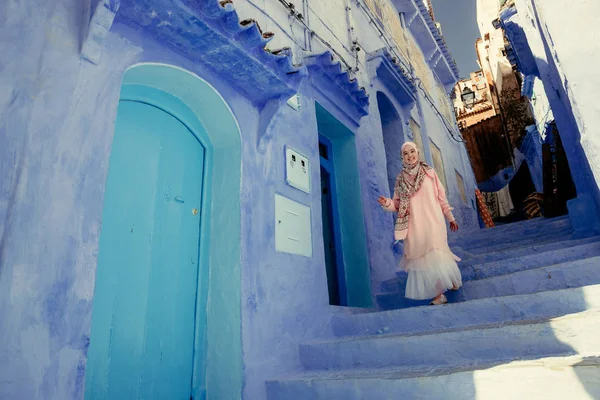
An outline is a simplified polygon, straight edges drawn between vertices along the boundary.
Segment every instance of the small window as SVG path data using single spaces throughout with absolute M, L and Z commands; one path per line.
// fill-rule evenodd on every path
M 455 170 L 456 178 L 459 191 L 461 197 L 464 203 L 467 204 L 467 199 L 465 187 L 463 178 L 462 177 L 459 172 Z
M 433 162 L 433 167 L 440 179 L 445 189 L 447 193 L 448 191 L 447 183 L 446 179 L 443 162 L 442 155 L 440 149 L 430 140 L 430 148 L 432 156 Z
M 484 36 L 484 40 L 488 41 L 490 40 L 490 36 L 489 33 L 486 33 Z
M 420 127 L 415 120 L 411 118 L 409 122 L 411 133 L 412 131 L 414 143 L 417 144 L 418 149 L 419 147 L 420 159 L 421 161 L 425 161 L 424 150 Z

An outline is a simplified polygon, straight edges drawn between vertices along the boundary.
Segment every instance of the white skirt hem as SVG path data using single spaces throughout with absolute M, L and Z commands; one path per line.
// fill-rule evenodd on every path
M 407 260 L 405 258 L 402 263 L 403 269 L 408 271 L 408 276 L 405 293 L 406 298 L 417 300 L 422 300 L 431 299 L 453 288 L 462 286 L 462 277 L 454 256 L 450 251 L 444 250 L 434 249 L 418 259 Z

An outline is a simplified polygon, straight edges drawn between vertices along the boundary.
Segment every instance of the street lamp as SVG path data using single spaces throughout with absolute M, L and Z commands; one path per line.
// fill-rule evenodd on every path
M 461 98 L 462 102 L 467 106 L 465 107 L 469 109 L 473 108 L 473 107 L 475 100 L 475 92 L 470 89 L 469 87 L 465 87 L 462 92 L 461 94 Z

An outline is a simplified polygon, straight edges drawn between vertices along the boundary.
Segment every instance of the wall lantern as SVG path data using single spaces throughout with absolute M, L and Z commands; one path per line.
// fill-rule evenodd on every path
M 470 109 L 474 107 L 473 106 L 475 101 L 475 92 L 470 89 L 471 88 L 465 87 L 462 92 L 461 95 L 461 99 L 464 104 L 465 104 L 466 108 Z

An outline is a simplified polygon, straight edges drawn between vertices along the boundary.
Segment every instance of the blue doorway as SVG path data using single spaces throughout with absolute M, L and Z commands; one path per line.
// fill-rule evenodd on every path
M 199 253 L 205 149 L 185 124 L 168 112 L 154 105 L 139 101 L 121 100 L 119 104 L 105 193 L 94 298 L 86 380 L 86 399 L 104 399 L 163 398 L 189 400 L 192 394 L 199 264 Z
M 355 139 L 353 132 L 349 129 L 319 103 L 315 102 L 316 121 L 318 130 L 321 173 L 321 189 L 327 191 L 326 195 L 322 194 L 323 237 L 328 281 L 328 287 L 336 289 L 339 294 L 339 305 L 354 307 L 370 307 L 372 303 L 370 269 L 366 243 L 366 237 Z M 336 290 L 330 290 L 330 302 L 331 295 Z
M 347 305 L 347 297 L 345 279 L 344 264 L 342 255 L 341 240 L 339 226 L 339 214 L 337 204 L 337 192 L 335 182 L 335 175 L 332 146 L 331 142 L 324 137 L 320 135 L 319 140 L 321 191 L 323 237 L 328 288 L 330 305 Z

